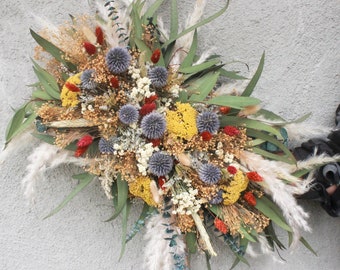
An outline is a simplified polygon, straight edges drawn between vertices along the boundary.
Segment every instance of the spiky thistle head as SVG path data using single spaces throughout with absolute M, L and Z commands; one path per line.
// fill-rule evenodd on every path
M 104 138 L 100 138 L 99 142 L 98 143 L 98 147 L 100 152 L 104 154 L 111 154 L 113 153 L 115 149 L 114 148 L 114 144 L 117 138 L 115 137 L 109 139 L 108 140 Z
M 128 68 L 130 64 L 131 56 L 128 51 L 127 49 L 120 47 L 117 47 L 110 49 L 106 56 L 106 62 L 109 70 L 114 74 L 120 74 L 126 71 Z
M 157 66 L 149 70 L 148 75 L 148 76 L 151 81 L 152 86 L 157 87 L 155 88 L 160 88 L 164 87 L 167 83 L 168 73 L 167 69 L 165 67 Z
M 204 164 L 203 164 L 199 167 L 198 174 L 200 179 L 205 183 L 210 185 L 217 184 L 217 183 L 221 178 L 222 175 L 221 172 L 220 168 L 212 164 L 208 163 Z
M 207 112 L 203 112 L 198 115 L 196 120 L 198 131 L 202 133 L 202 132 L 207 131 L 211 133 L 213 133 L 217 132 L 220 126 L 218 116 L 215 112 L 205 111 Z
M 88 90 L 92 90 L 96 88 L 97 84 L 95 81 L 95 70 L 93 69 L 88 69 L 83 71 L 80 77 L 81 81 L 81 87 L 84 89 Z
M 169 174 L 173 167 L 173 158 L 170 156 L 166 154 L 160 152 L 157 152 L 153 153 L 149 160 L 149 168 L 152 174 L 153 174 L 159 177 L 162 176 Z
M 154 111 L 144 116 L 141 122 L 142 133 L 149 139 L 157 139 L 163 136 L 164 133 L 166 129 L 166 121 L 163 115 L 158 112 Z
M 138 120 L 139 113 L 137 108 L 134 106 L 130 104 L 126 104 L 121 107 L 118 113 L 118 116 L 121 122 L 128 125 L 131 124 L 136 123 Z

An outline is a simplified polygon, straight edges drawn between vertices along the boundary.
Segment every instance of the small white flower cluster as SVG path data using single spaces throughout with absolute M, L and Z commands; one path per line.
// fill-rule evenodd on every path
M 223 160 L 225 163 L 229 163 L 233 162 L 234 158 L 234 155 L 227 152 L 224 152 L 223 147 L 223 146 L 222 142 L 218 142 L 215 152 L 215 153 L 219 159 Z
M 147 175 L 147 171 L 149 158 L 150 158 L 153 153 L 153 152 L 158 150 L 158 147 L 153 147 L 152 143 L 146 143 L 143 145 L 139 145 L 139 146 L 135 153 L 136 154 L 137 166 L 139 171 L 143 176 Z
M 155 94 L 155 93 L 150 91 L 150 87 L 151 81 L 148 77 L 141 77 L 140 72 L 141 74 L 141 70 L 132 65 L 131 65 L 128 72 L 135 81 L 136 79 L 136 87 L 133 87 L 131 91 L 129 96 L 131 101 L 132 100 L 136 103 L 141 102 L 145 97 L 149 97 Z
M 163 113 L 164 114 L 170 107 L 173 101 L 171 98 L 165 98 L 165 97 L 161 99 L 162 107 L 161 105 L 158 109 L 157 107 L 157 111 L 160 113 Z
M 179 96 L 179 92 L 183 90 L 183 88 L 182 90 L 178 84 L 174 84 L 169 90 L 169 91 L 172 95 L 173 97 L 177 97 Z
M 232 163 L 234 159 L 234 155 L 230 153 L 226 152 L 228 153 L 225 153 L 223 161 L 226 163 Z
M 176 209 L 172 211 L 172 214 L 190 215 L 199 211 L 201 204 L 202 203 L 200 199 L 198 201 L 196 198 L 197 193 L 198 195 L 198 190 L 193 188 L 190 184 L 190 181 L 185 181 L 186 185 L 187 184 L 188 188 L 187 190 L 183 190 L 179 193 L 175 194 L 172 198 L 172 202 L 176 207 Z

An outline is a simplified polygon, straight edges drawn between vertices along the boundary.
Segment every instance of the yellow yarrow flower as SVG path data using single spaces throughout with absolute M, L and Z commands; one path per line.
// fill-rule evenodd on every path
M 168 133 L 174 137 L 178 137 L 184 139 L 189 140 L 198 133 L 196 122 L 197 111 L 188 103 L 184 103 L 176 102 L 177 111 L 167 111 L 166 115 L 167 129 Z
M 229 186 L 224 185 L 220 187 L 224 192 L 222 196 L 223 198 L 223 204 L 225 205 L 229 205 L 233 204 L 238 200 L 240 196 L 242 191 L 243 191 L 247 188 L 249 181 L 247 177 L 243 172 L 239 170 L 234 176 L 229 185 Z
M 65 85 L 67 84 L 65 83 L 62 89 L 60 96 L 62 102 L 62 106 L 65 107 L 73 107 L 77 106 L 79 102 L 78 97 L 80 93 L 81 92 L 76 92 L 70 91 Z M 81 82 L 81 78 L 80 80 L 81 73 L 79 73 L 75 75 L 68 78 L 66 82 L 76 85 L 79 85 Z
M 144 176 L 140 176 L 133 182 L 129 184 L 129 190 L 131 194 L 144 200 L 148 205 L 156 207 L 158 205 L 157 204 L 154 200 L 151 191 L 151 186 L 150 188 L 151 183 L 151 179 L 148 177 Z

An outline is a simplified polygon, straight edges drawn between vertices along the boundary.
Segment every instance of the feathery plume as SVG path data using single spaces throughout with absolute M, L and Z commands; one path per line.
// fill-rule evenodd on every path
M 309 215 L 302 207 L 297 204 L 294 194 L 300 194 L 306 192 L 308 189 L 309 184 L 290 175 L 292 168 L 293 167 L 282 162 L 266 160 L 258 154 L 245 151 L 241 151 L 240 158 L 242 165 L 246 166 L 251 170 L 257 171 L 263 178 L 263 182 L 257 183 L 262 186 L 267 194 L 271 195 L 271 196 L 274 201 L 281 209 L 288 223 L 292 228 L 294 235 L 293 243 L 295 244 L 299 238 L 299 229 L 301 228 L 306 231 L 312 231 L 307 222 Z M 294 187 L 286 183 L 282 180 L 294 181 Z

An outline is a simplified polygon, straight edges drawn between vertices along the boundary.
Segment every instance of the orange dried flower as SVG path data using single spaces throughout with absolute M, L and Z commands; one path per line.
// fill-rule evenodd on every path
M 83 45 L 84 48 L 86 52 L 90 55 L 92 55 L 96 53 L 96 49 L 95 45 L 91 44 L 93 43 L 88 42 L 84 42 Z
M 156 147 L 160 145 L 161 141 L 160 139 L 150 139 L 151 144 L 152 142 L 153 147 Z
M 258 174 L 257 172 L 253 171 L 246 173 L 247 176 L 249 180 L 256 182 L 260 182 L 263 181 L 263 177 Z
M 250 205 L 252 206 L 256 206 L 256 199 L 254 195 L 251 191 L 249 191 L 245 193 L 243 197 L 246 202 Z
M 158 47 L 152 54 L 151 59 L 151 61 L 155 64 L 159 61 L 161 53 L 161 51 Z
M 214 221 L 214 225 L 216 229 L 220 231 L 221 233 L 226 234 L 228 231 L 227 225 L 220 219 L 216 217 Z

